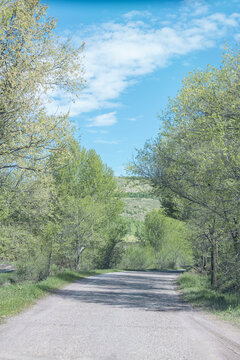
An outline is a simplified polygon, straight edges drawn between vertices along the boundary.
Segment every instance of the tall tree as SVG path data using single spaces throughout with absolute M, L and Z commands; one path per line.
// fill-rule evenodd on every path
M 87 150 L 81 147 L 77 141 L 73 139 L 69 142 L 69 151 L 71 155 L 70 161 L 61 156 L 53 156 L 53 163 L 59 163 L 59 167 L 54 169 L 54 176 L 58 193 L 59 209 L 59 214 L 62 225 L 59 232 L 58 241 L 62 261 L 75 268 L 79 268 L 81 255 L 87 249 L 96 250 L 106 248 L 105 244 L 110 236 L 112 235 L 109 229 L 114 227 L 123 208 L 123 204 L 121 200 L 116 198 L 117 186 L 111 170 L 103 164 L 100 158 L 94 150 Z
M 190 223 L 198 224 L 199 233 L 200 229 L 208 244 L 212 285 L 217 285 L 217 271 L 228 279 L 233 281 L 234 285 L 239 287 L 239 265 L 240 243 L 239 233 L 240 220 L 239 205 L 240 181 L 239 165 L 240 133 L 239 121 L 240 111 L 239 88 L 240 56 L 239 51 L 230 51 L 225 53 L 221 69 L 209 67 L 204 71 L 196 71 L 190 74 L 183 82 L 183 86 L 175 98 L 169 102 L 168 111 L 162 115 L 163 127 L 154 143 L 146 145 L 144 149 L 138 153 L 133 169 L 136 173 L 149 177 L 158 188 L 160 192 L 170 192 L 171 198 L 183 217 L 187 218 Z
M 84 85 L 83 70 L 81 63 L 81 54 L 83 46 L 74 50 L 69 41 L 63 42 L 55 34 L 56 20 L 47 17 L 47 7 L 38 0 L 3 0 L 0 4 L 0 219 L 1 223 L 0 232 L 0 257 L 15 260 L 24 252 L 28 260 L 36 249 L 36 259 L 45 246 L 50 252 L 52 242 L 50 235 L 56 221 L 54 217 L 54 210 L 56 203 L 53 178 L 51 174 L 53 163 L 50 167 L 49 159 L 53 154 L 61 152 L 62 157 L 68 157 L 67 144 L 72 133 L 72 128 L 69 123 L 68 114 L 48 115 L 46 105 L 50 96 L 60 89 L 65 91 L 77 97 Z
M 47 115 L 45 107 L 46 98 L 50 91 L 54 91 L 59 87 L 68 91 L 73 94 L 78 94 L 84 83 L 80 56 L 82 49 L 74 49 L 69 42 L 62 43 L 53 33 L 57 22 L 52 18 L 46 18 L 47 7 L 42 5 L 39 0 L 2 0 L 0 6 L 0 130 L 0 169 L 13 169 L 17 168 L 34 170 L 44 163 L 44 159 L 53 151 L 62 148 L 70 129 L 67 115 L 51 116 Z

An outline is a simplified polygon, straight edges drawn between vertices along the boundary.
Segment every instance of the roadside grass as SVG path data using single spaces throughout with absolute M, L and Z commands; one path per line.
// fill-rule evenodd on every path
M 202 309 L 210 312 L 225 320 L 229 321 L 238 325 L 240 325 L 240 294 L 234 293 L 223 293 L 217 290 L 211 289 L 210 284 L 209 278 L 205 275 L 196 274 L 191 272 L 188 272 L 183 274 L 179 277 L 178 282 L 180 288 L 183 293 L 183 297 L 185 301 L 189 302 L 191 305 L 199 307 Z
M 5 286 L 0 286 L 0 322 L 4 320 L 7 317 L 16 314 L 25 309 L 32 304 L 38 299 L 42 297 L 47 294 L 49 294 L 69 283 L 80 280 L 87 277 L 99 274 L 118 271 L 120 270 L 107 269 L 109 270 L 97 270 L 85 272 L 79 272 L 67 270 L 61 273 L 49 277 L 45 280 L 36 283 L 28 281 L 12 284 L 5 283 Z M 6 274 L 0 274 L 0 278 L 7 278 Z
M 14 272 L 8 272 L 6 273 L 0 273 L 0 287 L 5 284 L 9 283 L 14 282 L 14 278 L 15 278 Z

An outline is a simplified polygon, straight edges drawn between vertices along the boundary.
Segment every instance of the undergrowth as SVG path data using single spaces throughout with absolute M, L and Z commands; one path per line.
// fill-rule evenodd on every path
M 224 319 L 235 323 L 240 325 L 240 294 L 233 292 L 223 293 L 216 289 L 212 289 L 210 283 L 209 277 L 205 275 L 197 274 L 191 272 L 187 272 L 180 276 L 178 281 L 181 291 L 182 289 L 184 300 L 205 310 L 209 311 L 219 316 Z

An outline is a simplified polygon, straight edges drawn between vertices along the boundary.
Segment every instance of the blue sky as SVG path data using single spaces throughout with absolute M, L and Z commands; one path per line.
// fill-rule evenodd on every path
M 181 0 L 157 1 L 131 1 L 57 0 L 46 0 L 49 6 L 48 15 L 53 16 L 58 20 L 57 29 L 58 35 L 64 38 L 68 36 L 77 47 L 84 41 L 85 45 L 83 62 L 87 84 L 79 99 L 73 103 L 65 93 L 59 92 L 51 103 L 49 111 L 70 111 L 70 115 L 77 128 L 77 135 L 81 135 L 81 144 L 88 148 L 94 148 L 105 163 L 111 167 L 117 176 L 125 174 L 124 167 L 133 157 L 135 148 L 141 148 L 147 139 L 155 137 L 161 125 L 158 115 L 166 107 L 169 97 L 174 97 L 181 86 L 181 79 L 194 69 L 203 69 L 209 64 L 219 67 L 225 42 L 235 47 L 240 37 L 240 2 L 235 0 L 221 1 Z

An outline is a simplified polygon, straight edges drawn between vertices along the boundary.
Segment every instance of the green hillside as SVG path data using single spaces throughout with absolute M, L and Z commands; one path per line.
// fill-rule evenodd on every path
M 138 224 L 143 222 L 146 214 L 154 209 L 160 209 L 160 203 L 158 199 L 154 196 L 152 187 L 149 182 L 145 180 L 137 178 L 129 177 L 117 177 L 116 179 L 118 184 L 122 199 L 125 203 L 125 209 L 122 216 L 129 220 L 128 230 L 128 234 L 125 239 L 126 241 L 130 242 L 134 242 L 137 240 L 135 234 Z

